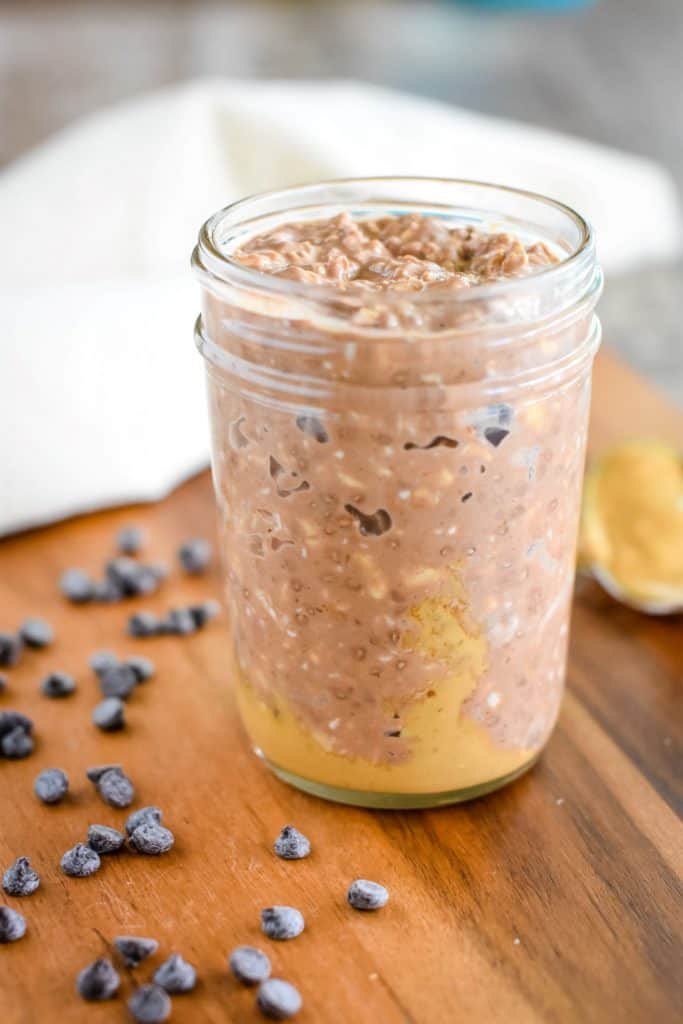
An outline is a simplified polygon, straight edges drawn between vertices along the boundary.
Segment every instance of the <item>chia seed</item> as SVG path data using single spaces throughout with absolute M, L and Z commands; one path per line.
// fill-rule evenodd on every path
M 362 879 L 358 879 L 351 884 L 347 892 L 347 902 L 355 909 L 365 911 L 377 910 L 385 906 L 389 898 L 388 890 L 378 883 Z
M 185 961 L 179 954 L 174 954 L 158 967 L 153 977 L 154 982 L 170 994 L 177 994 L 190 992 L 195 988 L 197 980 L 197 973 L 194 966 Z
M 131 936 L 116 936 L 113 941 L 114 945 L 128 967 L 135 968 L 142 962 L 157 951 L 159 945 L 158 941 L 152 938 L 148 938 Z
M 100 855 L 104 855 L 116 852 L 123 846 L 125 839 L 124 835 L 116 829 L 108 826 L 94 824 L 89 826 L 87 839 L 89 847 Z
M 110 999 L 117 993 L 120 983 L 120 976 L 110 961 L 105 958 L 100 958 L 82 970 L 77 977 L 76 986 L 79 996 L 88 1001 L 104 1001 Z
M 257 948 L 248 946 L 238 946 L 230 955 L 228 962 L 233 975 L 243 984 L 251 986 L 266 980 L 271 974 L 271 964 L 267 955 Z
M 301 1008 L 302 1002 L 300 994 L 296 988 L 288 982 L 277 978 L 273 978 L 265 981 L 260 985 L 257 997 L 257 1006 L 266 1017 L 273 1020 L 285 1020 L 297 1014 Z
M 3 873 L 2 886 L 6 894 L 17 897 L 30 895 L 40 887 L 40 878 L 37 872 L 31 867 L 30 860 L 25 857 L 20 857 Z
M 23 915 L 17 911 L 7 906 L 0 905 L 0 945 L 17 941 L 25 935 L 27 926 Z
M 261 911 L 261 924 L 262 930 L 267 937 L 279 941 L 293 939 L 303 932 L 305 925 L 303 915 L 295 908 L 287 906 L 272 906 Z
M 69 696 L 75 692 L 76 688 L 76 683 L 73 677 L 67 673 L 58 671 L 49 674 L 41 683 L 41 692 L 46 696 L 52 698 L 61 698 Z
M 103 731 L 114 731 L 122 729 L 125 724 L 125 718 L 124 705 L 120 698 L 114 697 L 109 697 L 96 706 L 92 714 L 92 719 L 94 724 Z
M 20 627 L 19 634 L 24 643 L 29 647 L 34 648 L 43 648 L 51 644 L 54 638 L 54 632 L 50 624 L 41 618 L 28 618 Z
M 138 1024 L 160 1024 L 170 1016 L 171 1010 L 171 1001 L 165 990 L 158 985 L 146 984 L 136 990 L 130 998 L 128 1005 L 131 1014 Z
M 65 772 L 57 768 L 49 768 L 40 773 L 36 779 L 34 785 L 34 791 L 37 797 L 45 804 L 57 804 L 67 795 L 69 783 L 68 778 Z
M 284 827 L 274 843 L 274 851 L 281 859 L 292 860 L 302 859 L 310 855 L 311 849 L 310 842 L 307 837 L 290 825 Z
M 98 871 L 101 865 L 101 861 L 97 852 L 82 843 L 78 843 L 61 857 L 61 866 L 64 873 L 72 877 L 87 877 Z

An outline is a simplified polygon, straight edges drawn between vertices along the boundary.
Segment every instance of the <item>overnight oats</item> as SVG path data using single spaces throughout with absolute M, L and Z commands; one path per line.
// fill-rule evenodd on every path
M 594 308 L 602 285 L 590 230 L 577 213 L 539 196 L 475 183 L 418 179 L 379 179 L 326 183 L 248 199 L 217 214 L 203 227 L 193 261 L 203 288 L 197 341 L 206 359 L 213 440 L 213 468 L 222 537 L 234 685 L 242 718 L 255 749 L 281 778 L 321 796 L 367 806 L 410 807 L 452 802 L 485 793 L 516 777 L 534 762 L 553 729 L 562 696 L 593 356 L 600 338 Z

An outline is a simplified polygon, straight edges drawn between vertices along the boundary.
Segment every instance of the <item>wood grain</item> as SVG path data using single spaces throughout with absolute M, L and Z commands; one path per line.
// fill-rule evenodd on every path
M 120 525 L 135 520 L 148 528 L 150 556 L 167 559 L 184 536 L 214 531 L 209 479 L 203 474 L 158 505 L 96 514 L 0 543 L 0 600 L 2 627 L 12 627 L 29 614 L 44 613 L 59 635 L 50 652 L 26 653 L 0 703 L 34 717 L 39 743 L 32 759 L 0 763 L 0 866 L 28 854 L 44 878 L 39 892 L 23 900 L 2 897 L 28 917 L 27 939 L 0 949 L 0 1020 L 5 1024 L 76 1024 L 127 1019 L 123 1001 L 87 1006 L 74 995 L 74 978 L 80 967 L 107 951 L 110 937 L 125 932 L 158 937 L 160 953 L 136 972 L 142 979 L 170 951 L 179 951 L 199 968 L 201 982 L 195 994 L 174 999 L 173 1019 L 186 1022 L 258 1021 L 253 995 L 228 976 L 225 957 L 237 943 L 267 944 L 276 975 L 290 978 L 304 994 L 301 1024 L 453 1024 L 461 1020 L 506 1024 L 668 1023 L 680 1020 L 680 892 L 682 833 L 675 809 L 680 806 L 681 619 L 647 619 L 619 606 L 592 586 L 582 587 L 575 608 L 567 697 L 557 730 L 538 768 L 508 789 L 478 802 L 434 812 L 371 812 L 323 803 L 280 784 L 252 755 L 238 724 L 225 668 L 225 622 L 217 622 L 195 638 L 127 641 L 123 626 L 132 606 L 161 607 L 218 592 L 218 580 L 171 580 L 155 599 L 115 607 L 73 608 L 60 599 L 55 584 L 61 569 L 74 564 L 98 570 Z M 160 803 L 178 843 L 166 858 L 111 857 L 90 880 L 67 879 L 59 872 L 59 857 L 95 822 L 120 824 L 126 815 L 104 807 L 83 775 L 87 765 L 121 761 L 138 787 L 140 803 Z M 652 433 L 683 441 L 682 418 L 605 352 L 596 371 L 591 451 L 626 434 Z M 148 653 L 156 662 L 159 676 L 140 689 L 128 705 L 129 728 L 122 734 L 103 736 L 90 725 L 89 714 L 98 697 L 87 655 L 101 647 Z M 301 907 L 308 927 L 297 941 L 281 944 L 260 942 L 259 909 L 276 901 Z M 345 887 L 359 875 L 387 883 L 393 899 L 378 915 L 360 915 L 345 906 Z M 62 807 L 43 807 L 32 794 L 34 776 L 47 766 L 62 766 L 72 778 L 72 795 Z M 310 835 L 315 850 L 308 862 L 282 863 L 270 852 L 274 836 L 289 821 Z M 39 678 L 52 667 L 72 671 L 80 682 L 77 694 L 63 701 L 48 701 L 38 693 Z

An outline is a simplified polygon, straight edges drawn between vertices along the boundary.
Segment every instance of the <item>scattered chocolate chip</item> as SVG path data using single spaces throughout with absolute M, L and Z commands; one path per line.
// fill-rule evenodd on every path
M 64 873 L 72 877 L 87 877 L 98 871 L 101 865 L 101 860 L 96 851 L 82 843 L 78 843 L 61 857 L 61 866 Z
M 151 594 L 157 590 L 160 582 L 164 578 L 166 570 L 160 566 L 142 564 L 131 558 L 122 556 L 107 561 L 105 568 L 106 577 L 121 593 L 123 597 L 132 597 Z
M 18 725 L 13 729 L 3 735 L 0 741 L 0 751 L 5 758 L 14 760 L 27 758 L 34 751 L 34 743 L 32 737 L 22 726 Z
M 69 782 L 66 773 L 60 769 L 56 768 L 49 768 L 41 772 L 36 779 L 34 785 L 34 792 L 41 801 L 46 804 L 57 804 L 64 798 L 68 791 Z
M 195 968 L 178 954 L 174 954 L 158 967 L 153 976 L 153 981 L 171 995 L 190 992 L 195 988 L 197 980 L 197 973 Z
M 384 509 L 379 509 L 374 513 L 368 515 L 349 503 L 344 506 L 346 511 L 356 519 L 359 525 L 360 533 L 364 536 L 379 536 L 391 529 L 392 523 L 390 514 Z
M 104 774 L 110 771 L 115 771 L 122 773 L 123 770 L 121 764 L 108 764 L 106 765 L 96 766 L 86 769 L 86 777 L 96 785 Z
M 493 447 L 498 447 L 501 443 L 508 435 L 509 431 L 500 427 L 486 427 L 484 430 L 484 437 Z
M 60 579 L 60 588 L 65 597 L 73 603 L 87 603 L 93 599 L 94 586 L 92 580 L 83 570 L 77 569 L 69 569 L 64 572 Z
M 101 774 L 96 783 L 97 790 L 104 802 L 115 808 L 126 808 L 132 803 L 135 797 L 135 790 L 131 781 L 120 768 L 113 768 Z
M 120 529 L 116 537 L 116 545 L 117 549 L 121 554 L 128 555 L 137 555 L 142 548 L 144 540 L 144 531 L 139 527 L 131 525 Z
M 111 604 L 121 601 L 125 596 L 121 587 L 109 578 L 93 582 L 93 588 L 92 601 L 99 603 Z
M 188 608 L 178 608 L 170 610 L 160 623 L 161 632 L 168 635 L 188 635 L 197 631 L 197 625 L 194 617 Z
M 105 697 L 117 697 L 125 701 L 135 689 L 138 683 L 138 677 L 133 668 L 124 663 L 104 668 L 99 675 L 100 689 Z
M 466 492 L 466 493 L 462 495 L 461 500 L 462 503 L 466 503 L 472 497 L 473 493 L 474 492 Z
M 292 826 L 285 826 L 281 831 L 274 844 L 274 850 L 277 855 L 283 859 L 292 860 L 302 859 L 308 856 L 311 851 L 311 846 L 308 838 Z
M 22 652 L 23 644 L 21 637 L 18 635 L 7 633 L 0 633 L 0 667 L 11 667 L 17 663 Z
M 18 727 L 28 734 L 33 732 L 33 723 L 31 719 L 19 712 L 11 710 L 0 711 L 0 738 L 8 734 Z
M 257 997 L 257 1006 L 266 1017 L 273 1020 L 285 1020 L 297 1014 L 302 1007 L 302 998 L 297 989 L 290 983 L 281 979 L 270 978 L 260 985 Z
M 442 446 L 450 448 L 456 448 L 460 442 L 444 435 L 437 435 L 430 441 L 423 445 L 412 442 L 407 442 L 403 445 L 405 450 L 411 450 L 416 449 L 423 450 L 427 450 Z
M 100 650 L 92 654 L 89 660 L 89 664 L 92 670 L 99 676 L 107 669 L 116 666 L 119 662 L 118 658 L 113 652 L 106 650 Z
M 158 985 L 146 984 L 138 988 L 129 999 L 128 1006 L 131 1014 L 138 1024 L 160 1024 L 170 1016 L 171 1010 L 171 1001 L 166 991 Z
M 120 698 L 114 697 L 109 697 L 96 706 L 92 714 L 92 719 L 95 725 L 103 731 L 115 731 L 123 728 L 125 724 L 125 718 L 124 705 Z
M 193 538 L 184 542 L 178 550 L 177 555 L 182 568 L 185 572 L 191 575 L 201 574 L 205 571 L 210 561 L 212 553 L 211 545 L 206 539 L 198 538 Z
M 325 443 L 329 441 L 329 436 L 322 423 L 318 418 L 312 415 L 303 415 L 296 418 L 296 426 L 303 432 L 311 436 L 319 443 Z
M 217 616 L 220 610 L 220 606 L 216 600 L 209 600 L 197 605 L 189 606 L 188 610 L 194 621 L 196 628 L 200 629 Z
M 112 853 L 120 850 L 124 843 L 125 839 L 124 834 L 111 827 L 97 824 L 89 825 L 87 839 L 89 847 L 100 855 Z
M 104 1001 L 110 999 L 117 993 L 120 983 L 120 978 L 111 961 L 105 958 L 100 958 L 82 970 L 77 977 L 76 985 L 77 991 L 82 998 L 88 1001 Z
M 76 683 L 73 677 L 67 673 L 58 671 L 51 673 L 42 680 L 40 688 L 43 694 L 48 697 L 53 698 L 61 698 L 69 696 L 75 692 L 76 688 Z
M 112 942 L 128 967 L 135 968 L 146 959 L 157 951 L 159 944 L 157 940 L 150 938 L 131 936 L 116 936 Z
M 130 835 L 140 826 L 144 824 L 152 824 L 157 825 L 161 822 L 163 815 L 161 809 L 155 806 L 146 806 L 131 813 L 126 820 L 125 827 L 127 834 Z
M 288 906 L 272 906 L 261 911 L 261 924 L 262 930 L 269 938 L 277 940 L 286 940 L 294 938 L 301 934 L 305 926 L 303 916 L 299 910 Z
M 20 627 L 19 634 L 24 643 L 29 647 L 34 648 L 43 648 L 51 644 L 54 638 L 54 630 L 48 622 L 40 618 L 28 618 Z
M 5 870 L 2 881 L 2 887 L 7 894 L 13 896 L 27 896 L 36 891 L 40 885 L 40 878 L 38 874 L 31 866 L 29 858 L 19 857 L 9 869 Z
M 381 908 L 388 902 L 389 896 L 388 890 L 378 883 L 362 879 L 358 879 L 351 884 L 347 892 L 347 901 L 354 909 L 366 911 L 375 910 Z
M 128 634 L 138 638 L 158 636 L 161 632 L 161 621 L 155 614 L 143 611 L 131 615 L 128 621 Z
M 170 830 L 155 822 L 146 822 L 136 827 L 131 834 L 129 840 L 131 847 L 140 853 L 153 856 L 164 854 L 174 846 L 174 835 Z
M 153 677 L 155 673 L 155 668 L 154 664 L 150 659 L 143 656 L 131 656 L 126 659 L 125 664 L 135 674 L 138 684 L 147 681 Z
M 257 984 L 267 979 L 271 972 L 271 964 L 267 955 L 257 948 L 248 946 L 238 946 L 230 955 L 228 963 L 233 975 L 242 983 L 249 986 Z
M 0 673 L 0 695 L 7 689 L 8 682 L 7 677 L 4 673 Z
M 4 905 L 0 905 L 0 945 L 17 941 L 25 935 L 27 926 L 23 915 L 17 911 Z

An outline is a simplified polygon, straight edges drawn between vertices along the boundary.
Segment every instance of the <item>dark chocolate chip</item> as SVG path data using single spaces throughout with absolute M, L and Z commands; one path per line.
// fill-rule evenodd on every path
M 257 997 L 257 1006 L 266 1017 L 273 1020 L 284 1020 L 292 1017 L 298 1013 L 302 1005 L 302 999 L 300 994 L 294 986 L 285 980 L 274 978 L 269 978 L 260 985 Z
M 126 808 L 132 803 L 135 797 L 135 790 L 131 781 L 120 768 L 114 768 L 100 775 L 96 783 L 97 790 L 105 803 L 116 808 Z
M 238 946 L 230 955 L 228 962 L 233 975 L 241 982 L 246 985 L 255 985 L 267 979 L 271 972 L 271 964 L 267 955 L 257 948 L 248 946 Z
M 151 938 L 132 936 L 118 936 L 114 938 L 113 943 L 127 966 L 134 968 L 158 950 L 159 944 L 157 940 Z
M 36 891 L 40 885 L 40 878 L 38 874 L 31 866 L 29 858 L 19 857 L 9 869 L 5 870 L 2 881 L 2 887 L 7 894 L 13 896 L 27 896 Z
M 131 525 L 120 529 L 116 537 L 116 545 L 117 549 L 121 554 L 128 555 L 137 555 L 142 548 L 144 540 L 144 531 L 139 527 Z
M 41 690 L 44 695 L 51 698 L 61 698 L 69 696 L 75 692 L 76 688 L 76 683 L 73 677 L 65 672 L 58 671 L 51 673 L 45 677 L 41 684 Z
M 155 806 L 146 806 L 131 813 L 126 820 L 125 827 L 127 834 L 130 835 L 140 826 L 144 824 L 160 824 L 163 816 L 161 809 Z
M 5 758 L 14 760 L 27 758 L 34 751 L 34 743 L 30 734 L 20 725 L 3 735 L 0 741 L 0 751 Z
M 125 840 L 125 835 L 112 827 L 97 824 L 89 825 L 88 832 L 88 846 L 100 855 L 112 853 L 121 849 Z
M 96 851 L 82 843 L 78 843 L 61 857 L 61 866 L 64 873 L 72 877 L 87 877 L 98 871 L 101 865 L 101 860 Z
M 197 980 L 197 972 L 193 965 L 184 960 L 179 954 L 174 954 L 158 967 L 153 976 L 153 981 L 170 994 L 178 994 L 190 992 L 195 988 Z
M 117 697 L 123 700 L 127 699 L 135 689 L 138 683 L 138 677 L 133 668 L 123 662 L 113 666 L 106 667 L 99 675 L 100 689 L 105 697 Z
M 92 654 L 88 663 L 97 676 L 101 675 L 105 670 L 118 664 L 119 660 L 113 652 L 105 650 L 101 650 Z
M 60 769 L 56 768 L 49 768 L 40 773 L 36 779 L 34 785 L 34 789 L 35 793 L 42 802 L 46 804 L 57 804 L 64 798 L 68 791 L 69 782 L 66 773 Z
M 43 619 L 39 618 L 28 618 L 21 626 L 19 632 L 21 638 L 26 645 L 33 648 L 43 648 L 51 644 L 54 638 L 54 631 L 51 625 Z
M 484 436 L 489 443 L 497 448 L 508 435 L 509 431 L 500 427 L 486 427 L 484 430 Z
M 201 538 L 191 538 L 184 542 L 179 548 L 177 553 L 179 561 L 183 570 L 190 575 L 202 574 L 208 566 L 211 559 L 212 551 L 211 545 L 208 540 Z
M 303 932 L 305 924 L 303 916 L 299 910 L 289 906 L 271 906 L 261 911 L 261 928 L 265 935 L 274 940 L 286 940 L 295 938 Z
M 0 944 L 4 944 L 14 942 L 22 938 L 26 932 L 26 922 L 22 914 L 11 908 L 0 904 Z
M 76 986 L 79 996 L 88 1001 L 104 1001 L 110 999 L 117 993 L 120 983 L 120 976 L 110 961 L 105 958 L 100 958 L 82 970 L 77 977 Z
M 170 830 L 155 822 L 148 822 L 140 825 L 131 833 L 129 842 L 132 848 L 138 852 L 146 855 L 155 856 L 168 852 L 174 846 L 174 835 Z
M 65 597 L 73 603 L 87 603 L 93 599 L 93 583 L 91 579 L 83 570 L 77 569 L 69 569 L 64 572 L 60 579 L 60 588 Z
M 138 1024 L 160 1024 L 170 1016 L 171 1010 L 171 1001 L 166 991 L 158 985 L 146 984 L 138 988 L 129 999 L 128 1005 L 131 1015 Z
M 308 856 L 311 851 L 311 846 L 308 838 L 292 826 L 289 825 L 284 827 L 275 841 L 274 846 L 274 850 L 277 855 L 283 859 L 292 860 L 302 859 Z
M 147 681 L 153 677 L 155 673 L 155 668 L 154 664 L 150 659 L 143 656 L 133 656 L 126 658 L 125 664 L 132 670 L 136 677 L 138 684 Z
M 128 632 L 131 636 L 139 638 L 158 636 L 162 631 L 162 624 L 160 619 L 155 614 L 148 612 L 142 611 L 131 615 L 128 621 Z
M 22 638 L 18 635 L 7 633 L 0 633 L 0 667 L 12 667 L 19 661 L 23 647 Z
M 347 892 L 347 901 L 354 909 L 366 911 L 375 910 L 385 906 L 389 898 L 388 890 L 378 883 L 362 879 L 358 879 L 351 884 Z
M 103 731 L 114 731 L 122 729 L 125 724 L 125 718 L 124 705 L 120 698 L 114 697 L 109 697 L 96 706 L 92 714 L 92 719 L 94 724 Z

